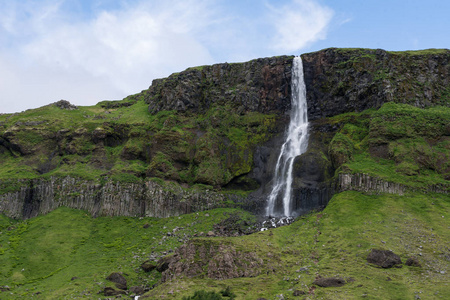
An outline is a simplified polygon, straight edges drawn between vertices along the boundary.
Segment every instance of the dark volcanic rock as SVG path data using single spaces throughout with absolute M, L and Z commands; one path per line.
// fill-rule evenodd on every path
M 115 283 L 117 288 L 124 290 L 128 289 L 127 288 L 127 281 L 125 277 L 121 274 L 117 272 L 112 272 L 106 279 L 108 280 Z
M 149 261 L 144 261 L 146 262 L 142 263 L 141 267 L 145 272 L 149 272 L 155 269 L 157 266 L 153 263 Z
M 115 296 L 123 294 L 125 294 L 125 291 L 121 290 L 116 290 L 113 288 L 109 287 L 105 287 L 103 291 L 103 295 L 106 296 Z
M 240 111 L 256 111 L 265 113 L 278 111 L 284 112 L 290 109 L 290 85 L 292 56 L 278 56 L 280 57 L 262 58 L 239 64 L 219 64 L 188 69 L 182 72 L 173 74 L 167 78 L 154 80 L 146 95 L 146 101 L 149 105 L 149 111 L 153 114 L 162 110 L 193 111 L 203 111 L 207 109 L 213 104 L 222 104 L 229 101 Z
M 420 267 L 421 267 L 421 265 L 419 261 L 416 257 L 410 257 L 406 260 L 405 265 L 409 266 Z
M 293 171 L 294 178 L 292 187 L 293 189 L 293 205 L 292 209 L 298 214 L 302 214 L 314 209 L 323 208 L 326 206 L 333 193 L 333 183 L 330 174 L 334 174 L 330 161 L 322 153 L 314 151 L 309 151 L 304 154 L 295 158 L 294 162 Z
M 342 278 L 334 277 L 331 277 L 327 278 L 321 278 L 317 279 L 312 283 L 321 287 L 338 287 L 342 286 L 346 284 L 346 281 Z
M 391 101 L 410 104 L 420 107 L 426 107 L 441 104 L 442 93 L 449 84 L 450 64 L 450 50 L 414 52 L 389 52 L 379 49 L 375 50 L 365 49 L 341 49 L 332 48 L 302 55 L 307 92 L 308 114 L 310 120 L 337 115 L 345 112 L 362 111 L 369 108 L 378 108 L 384 103 Z
M 402 264 L 400 257 L 391 251 L 388 250 L 372 249 L 367 258 L 367 262 L 374 264 L 383 268 L 390 268 Z

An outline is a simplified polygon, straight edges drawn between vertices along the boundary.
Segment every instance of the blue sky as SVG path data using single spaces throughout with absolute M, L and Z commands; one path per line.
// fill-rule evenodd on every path
M 432 48 L 450 48 L 450 1 L 444 0 L 260 0 L 54 0 L 0 0 L 0 113 L 16 112 L 45 105 L 63 99 L 78 105 L 91 105 L 103 100 L 118 100 L 147 88 L 153 79 L 167 76 L 193 66 L 217 63 L 246 61 L 255 58 L 286 54 L 299 54 L 331 47 L 352 47 L 379 48 L 396 51 Z

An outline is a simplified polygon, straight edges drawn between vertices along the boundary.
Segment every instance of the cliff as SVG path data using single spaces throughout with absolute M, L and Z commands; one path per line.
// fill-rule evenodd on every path
M 310 121 L 308 151 L 294 159 L 293 208 L 300 216 L 289 226 L 259 231 L 255 216 L 239 208 L 261 213 L 271 185 L 273 171 L 288 120 L 291 57 L 266 58 L 240 64 L 223 64 L 193 68 L 154 82 L 149 89 L 119 101 L 104 101 L 92 107 L 78 107 L 63 100 L 47 106 L 17 114 L 0 115 L 0 299 L 108 298 L 120 294 L 141 299 L 180 299 L 196 292 L 250 299 L 284 299 L 306 295 L 313 298 L 342 299 L 367 297 L 375 299 L 438 298 L 450 294 L 447 282 L 449 269 L 450 151 L 450 94 L 448 88 L 449 50 L 429 50 L 397 53 L 364 49 L 328 49 L 303 55 Z M 400 268 L 378 268 L 368 258 L 374 249 L 389 249 Z M 113 273 L 123 282 L 110 282 Z M 338 283 L 326 288 L 324 282 Z
M 292 55 L 252 60 L 245 63 L 221 64 L 191 68 L 163 79 L 154 80 L 150 88 L 120 101 L 104 101 L 90 107 L 77 107 L 63 100 L 51 105 L 17 114 L 0 115 L 1 203 L 2 212 L 14 217 L 28 217 L 47 212 L 60 205 L 87 209 L 94 215 L 137 215 L 170 216 L 224 204 L 234 206 L 233 201 L 223 201 L 232 193 L 242 206 L 257 213 L 263 212 L 267 194 L 270 190 L 273 171 L 288 120 Z M 447 191 L 450 171 L 448 142 L 450 134 L 449 119 L 450 93 L 449 88 L 450 50 L 430 50 L 407 52 L 361 49 L 327 49 L 302 55 L 307 92 L 310 139 L 308 152 L 294 160 L 294 210 L 300 213 L 325 206 L 333 194 L 343 189 L 339 182 L 339 174 L 367 174 L 375 181 L 389 182 L 414 190 Z M 82 193 L 76 190 L 76 185 L 70 185 L 60 196 L 53 183 L 69 179 L 86 186 Z M 177 186 L 175 193 L 152 193 Z M 190 190 L 200 190 L 202 196 L 192 196 Z M 345 188 L 360 189 L 353 184 Z M 190 200 L 182 202 L 186 194 Z M 161 186 L 154 186 L 155 179 Z
M 182 112 L 188 111 L 199 112 L 206 111 L 213 106 L 231 104 L 231 107 L 241 113 L 251 111 L 263 113 L 282 113 L 290 109 L 290 89 L 292 56 L 281 56 L 280 57 L 262 58 L 243 63 L 228 64 L 228 63 L 190 68 L 185 71 L 171 75 L 167 78 L 154 80 L 151 86 L 145 94 L 145 100 L 149 105 L 149 112 L 154 113 L 164 110 L 176 110 Z
M 331 48 L 324 50 L 302 55 L 304 65 L 305 81 L 307 87 L 308 111 L 310 119 L 315 119 L 332 116 L 348 112 L 360 112 L 366 109 L 381 107 L 384 103 L 391 102 L 408 104 L 423 108 L 438 105 L 448 106 L 450 75 L 450 49 L 432 49 L 420 51 L 390 52 L 379 49 L 347 49 Z
M 147 181 L 140 183 L 130 183 L 115 181 L 108 181 L 101 184 L 68 176 L 69 177 L 51 177 L 47 179 L 39 179 L 23 180 L 19 185 L 20 189 L 16 191 L 0 194 L 0 211 L 9 218 L 26 219 L 49 213 L 59 207 L 66 207 L 85 210 L 94 217 L 105 216 L 158 217 L 164 218 L 222 207 L 229 206 L 229 202 L 242 202 L 239 196 L 222 194 L 209 190 L 184 189 L 177 185 L 163 185 L 153 181 Z

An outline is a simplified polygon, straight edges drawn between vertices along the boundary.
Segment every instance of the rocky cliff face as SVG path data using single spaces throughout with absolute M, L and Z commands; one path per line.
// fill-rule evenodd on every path
M 0 213 L 12 218 L 25 219 L 47 213 L 61 206 L 86 210 L 93 216 L 167 217 L 226 206 L 228 201 L 236 202 L 243 201 L 237 196 L 232 195 L 228 196 L 211 191 L 200 191 L 183 189 L 176 185 L 169 186 L 159 184 L 153 181 L 147 181 L 139 184 L 108 181 L 101 184 L 70 177 L 60 178 L 52 177 L 48 179 L 23 180 L 20 185 L 20 190 L 0 195 Z
M 244 63 L 195 67 L 153 82 L 149 89 L 120 101 L 102 102 L 92 107 L 77 107 L 65 101 L 19 114 L 0 115 L 0 158 L 2 162 L 0 192 L 2 211 L 10 216 L 26 218 L 47 212 L 61 205 L 86 209 L 94 215 L 131 215 L 168 216 L 219 206 L 227 197 L 216 192 L 225 190 L 239 194 L 251 192 L 248 197 L 238 197 L 245 208 L 259 213 L 263 213 L 267 195 L 270 191 L 274 169 L 289 116 L 292 55 L 254 60 Z M 294 210 L 301 213 L 326 205 L 334 192 L 346 189 L 366 190 L 363 180 L 338 180 L 338 172 L 363 174 L 371 169 L 368 163 L 385 163 L 390 173 L 399 175 L 402 182 L 414 181 L 411 176 L 426 176 L 431 172 L 437 176 L 442 191 L 446 191 L 450 170 L 448 142 L 450 133 L 446 108 L 450 107 L 450 50 L 429 50 L 410 52 L 391 52 L 363 49 L 328 49 L 302 55 L 307 92 L 310 138 L 308 151 L 294 160 Z M 158 178 L 178 187 L 169 192 L 157 186 L 148 178 Z M 442 109 L 417 111 L 408 106 L 386 106 L 386 103 L 403 103 L 423 108 L 441 105 Z M 210 192 L 190 193 L 192 186 L 205 187 Z M 367 109 L 385 108 L 376 112 L 358 113 Z M 397 188 L 387 188 L 402 192 L 403 183 Z M 376 181 L 377 174 L 371 174 L 371 183 Z M 365 163 L 350 165 L 359 159 Z M 416 182 L 429 182 L 422 177 Z M 385 185 L 376 182 L 376 189 Z M 76 189 L 82 185 L 82 193 Z
M 228 64 L 228 63 L 192 68 L 172 75 L 167 78 L 154 80 L 145 96 L 145 100 L 149 105 L 149 112 L 156 113 L 163 110 L 192 111 L 196 112 L 208 110 L 214 104 L 224 105 L 226 103 L 232 103 L 232 106 L 240 112 L 253 111 L 264 113 L 276 112 L 277 113 L 284 112 L 290 109 L 290 88 L 292 57 L 288 56 L 279 56 L 281 57 L 262 58 L 243 63 Z
M 343 49 L 331 48 L 324 50 L 302 55 L 307 89 L 308 111 L 310 119 L 317 119 L 354 111 L 359 112 L 369 108 L 379 108 L 383 103 L 392 102 L 410 104 L 421 108 L 437 105 L 449 105 L 443 98 L 448 98 L 450 79 L 450 50 L 431 50 L 404 52 L 389 52 L 379 49 L 375 50 L 367 49 Z

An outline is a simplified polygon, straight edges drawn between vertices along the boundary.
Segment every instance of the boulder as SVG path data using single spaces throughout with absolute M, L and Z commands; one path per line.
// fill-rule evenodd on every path
M 343 278 L 333 277 L 329 277 L 327 278 L 320 278 L 316 279 L 313 283 L 314 284 L 321 287 L 340 287 L 346 284 L 346 282 Z
M 147 260 L 146 262 L 145 260 L 145 262 L 141 264 L 141 268 L 146 272 L 149 272 L 153 270 L 158 266 L 152 262 Z
M 115 283 L 116 287 L 120 289 L 125 290 L 127 289 L 127 281 L 125 277 L 120 273 L 116 272 L 112 272 L 106 279 L 108 280 Z
M 390 268 L 395 266 L 399 266 L 401 267 L 402 262 L 400 257 L 396 254 L 389 250 L 373 249 L 372 249 L 367 258 L 367 261 L 372 264 L 379 266 L 383 268 Z
M 105 287 L 103 291 L 103 295 L 106 296 L 115 296 L 123 294 L 125 294 L 126 293 L 122 290 L 116 290 L 113 288 L 109 287 Z
M 293 293 L 293 296 L 297 297 L 300 296 L 307 294 L 306 293 L 305 291 L 297 290 L 296 289 Z
M 405 263 L 405 265 L 409 266 L 420 267 L 421 267 L 421 265 L 419 261 L 416 257 L 412 256 L 410 257 L 409 257 Z

